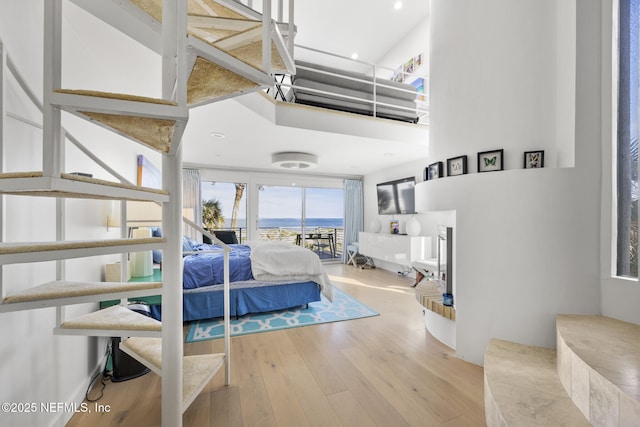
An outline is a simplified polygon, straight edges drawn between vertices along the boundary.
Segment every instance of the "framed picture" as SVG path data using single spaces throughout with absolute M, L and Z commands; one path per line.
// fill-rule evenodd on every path
M 390 234 L 399 234 L 399 221 L 397 220 L 394 220 L 390 221 Z
M 524 169 L 533 168 L 544 168 L 544 150 L 539 150 L 537 151 L 529 151 L 524 153 Z
M 430 164 L 428 167 L 427 180 L 430 180 L 442 177 L 443 175 L 443 163 L 441 162 L 437 162 Z
M 498 150 L 494 150 L 482 152 L 479 152 L 477 156 L 477 164 L 478 172 L 487 172 L 503 170 L 503 148 Z
M 467 157 L 468 156 L 465 155 L 447 159 L 447 176 L 455 176 L 460 175 L 467 174 Z
M 160 170 L 150 161 L 142 155 L 138 155 L 137 162 L 137 185 L 144 187 L 160 189 L 162 188 L 162 175 Z

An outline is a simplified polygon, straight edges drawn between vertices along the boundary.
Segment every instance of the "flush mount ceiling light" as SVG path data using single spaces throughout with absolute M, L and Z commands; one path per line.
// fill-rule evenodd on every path
M 318 167 L 317 156 L 312 154 L 296 152 L 282 152 L 280 153 L 276 153 L 272 155 L 272 165 L 275 167 L 287 169 L 306 169 Z
M 403 5 L 401 1 L 396 1 L 394 4 L 394 8 L 397 10 L 401 9 Z

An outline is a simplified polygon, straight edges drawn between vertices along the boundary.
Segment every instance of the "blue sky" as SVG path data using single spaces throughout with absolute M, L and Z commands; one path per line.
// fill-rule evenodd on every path
M 263 218 L 301 218 L 302 187 L 264 186 L 259 195 L 259 215 Z M 306 188 L 306 206 L 308 218 L 342 218 L 344 210 L 343 189 L 321 188 Z M 233 183 L 216 182 L 215 185 L 202 181 L 202 197 L 204 201 L 212 198 L 217 199 L 221 202 L 223 216 L 230 219 L 235 195 L 235 187 Z M 239 218 L 245 218 L 246 212 L 246 188 L 244 199 L 240 209 Z

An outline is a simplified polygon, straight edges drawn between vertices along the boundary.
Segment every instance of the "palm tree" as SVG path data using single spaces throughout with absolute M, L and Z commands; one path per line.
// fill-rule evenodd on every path
M 235 230 L 237 220 L 240 202 L 241 201 L 246 184 L 242 183 L 235 183 L 235 196 L 233 208 L 232 213 L 231 228 Z
M 222 215 L 222 211 L 219 200 L 214 199 L 208 200 L 202 200 L 202 222 L 205 228 L 210 229 L 218 228 L 224 225 L 225 220 Z

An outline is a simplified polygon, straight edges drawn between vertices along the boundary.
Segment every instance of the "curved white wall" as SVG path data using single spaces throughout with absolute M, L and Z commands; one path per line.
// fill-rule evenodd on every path
M 456 211 L 456 351 L 461 358 L 481 365 L 488 340 L 495 337 L 533 345 L 555 347 L 554 323 L 557 313 L 600 313 L 599 259 L 600 191 L 600 75 L 601 3 L 597 0 L 582 0 L 578 2 L 487 0 L 431 0 L 432 39 L 431 74 L 431 125 L 429 163 L 464 154 L 469 155 L 469 175 L 420 183 L 417 188 L 417 206 L 421 212 L 451 210 Z M 505 149 L 505 171 L 478 174 L 475 165 L 477 152 L 495 148 Z M 544 148 L 546 169 L 522 170 L 523 151 Z

